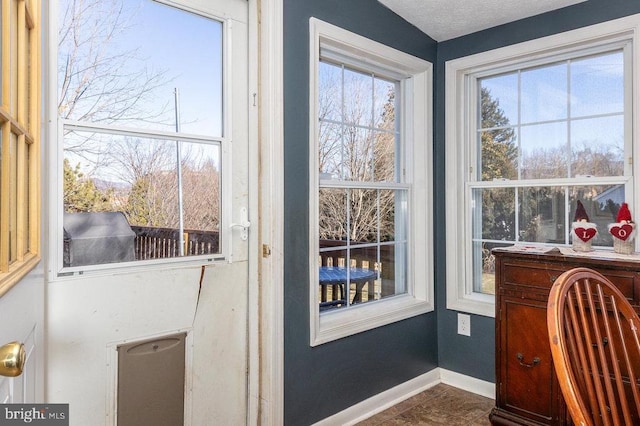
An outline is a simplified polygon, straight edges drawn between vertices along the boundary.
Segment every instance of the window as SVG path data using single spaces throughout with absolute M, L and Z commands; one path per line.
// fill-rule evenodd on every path
M 447 235 L 461 235 L 447 240 L 448 308 L 493 316 L 494 274 L 492 248 L 522 243 L 552 246 L 569 246 L 572 242 L 570 231 L 578 201 L 585 206 L 590 221 L 595 223 L 599 231 L 592 243 L 597 250 L 608 250 L 614 245 L 606 226 L 614 221 L 623 201 L 634 204 L 631 129 L 631 39 L 624 34 L 600 36 L 577 30 L 564 38 L 554 37 L 485 53 L 447 62 L 447 175 L 459 190 L 447 194 Z
M 430 201 L 431 163 L 430 110 L 431 64 L 318 20 L 311 19 L 311 124 L 311 180 L 311 258 L 310 267 L 311 345 L 321 343 L 424 312 L 432 309 L 431 222 Z
M 229 259 L 228 226 L 230 221 L 222 202 L 229 171 L 230 119 L 229 109 L 230 90 L 225 84 L 230 26 L 224 21 L 186 11 L 152 0 L 123 1 L 117 0 L 80 2 L 60 0 L 58 4 L 58 110 L 62 151 L 60 179 L 63 185 L 59 209 L 63 212 L 58 240 L 62 252 L 57 258 L 58 270 L 64 275 L 143 262 Z M 96 19 L 102 24 L 95 28 Z
M 402 182 L 400 156 L 402 148 L 399 143 L 402 136 L 395 126 L 396 117 L 400 120 L 398 81 L 389 81 L 373 73 L 367 74 L 348 67 L 342 63 L 333 63 L 321 59 L 319 66 L 319 103 L 318 170 L 320 178 L 318 198 L 319 248 L 320 258 L 321 308 L 345 308 L 356 303 L 364 303 L 406 292 L 406 280 L 407 216 L 401 211 L 408 198 L 409 185 Z M 343 289 L 338 281 L 344 278 L 344 282 L 354 282 L 355 300 L 342 294 L 326 294 Z
M 0 149 L 0 296 L 7 291 L 38 263 L 40 256 L 40 88 L 40 2 L 35 0 L 30 1 L 2 0 L 0 12 L 1 60 Z

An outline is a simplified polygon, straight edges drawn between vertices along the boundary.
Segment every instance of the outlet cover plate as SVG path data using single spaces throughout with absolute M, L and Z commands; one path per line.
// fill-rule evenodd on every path
M 470 324 L 470 315 L 466 314 L 458 313 L 458 334 L 462 335 L 469 336 L 471 335 Z

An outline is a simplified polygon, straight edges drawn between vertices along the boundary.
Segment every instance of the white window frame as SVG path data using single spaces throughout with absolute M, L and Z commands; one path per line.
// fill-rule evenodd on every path
M 310 18 L 310 126 L 309 216 L 309 271 L 310 345 L 314 346 L 434 310 L 433 285 L 432 142 L 432 64 L 428 62 L 317 19 Z M 401 80 L 402 117 L 400 126 L 405 150 L 406 181 L 410 183 L 408 228 L 407 293 L 382 300 L 342 309 L 319 312 L 318 269 L 319 248 L 318 243 L 319 228 L 317 215 L 319 179 L 318 172 L 318 68 L 321 57 L 320 46 L 331 46 L 332 51 L 375 70 L 383 69 L 390 75 L 396 76 Z
M 243 19 L 244 14 L 218 1 L 213 4 L 197 5 L 198 0 L 152 0 L 175 8 L 187 13 L 194 13 L 209 19 L 221 22 L 223 26 L 222 78 L 224 83 L 223 88 L 222 127 L 225 133 L 220 137 L 205 136 L 144 129 L 114 125 L 107 125 L 59 119 L 57 112 L 57 73 L 49 71 L 47 78 L 47 86 L 49 87 L 47 111 L 49 118 L 48 134 L 56 139 L 48 164 L 51 175 L 57 177 L 49 182 L 48 189 L 51 196 L 48 204 L 51 215 L 48 232 L 49 261 L 48 274 L 49 281 L 56 281 L 81 278 L 88 275 L 108 275 L 118 272 L 153 269 L 160 267 L 179 267 L 220 263 L 230 263 L 235 260 L 243 260 L 245 256 L 234 260 L 233 242 L 241 234 L 232 229 L 239 226 L 233 223 L 232 178 L 233 174 L 232 139 L 232 129 L 239 124 L 232 121 L 235 110 L 232 91 L 236 84 L 244 84 L 233 79 L 233 66 L 246 61 L 242 56 L 234 53 L 233 21 Z M 61 183 L 63 179 L 63 128 L 84 131 L 96 131 L 118 135 L 133 135 L 138 137 L 165 140 L 202 143 L 217 143 L 220 147 L 221 172 L 220 203 L 220 252 L 212 254 L 90 265 L 75 267 L 63 267 L 63 189 Z M 57 46 L 58 17 L 58 1 L 52 1 L 48 11 L 48 35 L 53 45 Z M 48 59 L 48 70 L 57 70 L 57 50 Z M 237 39 L 241 40 L 242 36 L 238 34 Z
M 471 208 L 466 186 L 471 179 L 469 167 L 473 160 L 476 129 L 473 125 L 471 105 L 477 97 L 477 79 L 481 76 L 537 62 L 541 64 L 559 56 L 567 56 L 584 50 L 627 42 L 631 51 L 631 64 L 625 64 L 625 73 L 640 69 L 640 49 L 637 36 L 640 32 L 640 14 L 485 52 L 445 62 L 445 178 L 447 183 L 446 200 L 446 267 L 447 309 L 466 312 L 495 318 L 495 296 L 474 292 L 472 279 Z M 625 105 L 625 129 L 635 129 L 637 124 L 636 115 L 628 111 L 639 111 L 640 97 L 632 95 Z M 627 194 L 627 200 L 637 200 L 638 174 L 629 179 L 633 190 Z M 625 140 L 625 150 L 636 145 L 637 139 L 633 131 L 628 131 Z M 634 170 L 638 170 L 638 156 L 632 156 L 628 163 Z M 632 87 L 638 87 L 638 72 L 634 71 L 630 79 Z M 638 201 L 628 202 L 633 212 L 638 209 Z M 633 93 L 632 88 L 625 87 L 626 92 Z

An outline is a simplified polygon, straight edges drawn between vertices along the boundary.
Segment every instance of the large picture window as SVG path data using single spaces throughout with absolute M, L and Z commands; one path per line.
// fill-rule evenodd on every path
M 40 2 L 36 0 L 0 0 L 0 65 L 1 69 L 0 102 L 0 296 L 6 292 L 37 264 L 40 258 L 40 109 L 41 103 L 40 86 Z
M 230 141 L 228 104 L 229 94 L 225 86 L 227 55 L 224 42 L 231 32 L 224 22 L 149 0 L 94 0 L 82 2 L 60 0 L 58 6 L 58 111 L 62 143 L 61 180 L 63 184 L 61 206 L 63 213 L 59 265 L 65 274 L 141 261 L 156 262 L 171 259 L 224 259 L 229 253 L 222 230 L 229 221 L 222 204 Z
M 431 179 L 430 161 L 431 139 L 429 134 L 431 67 L 429 63 L 312 18 L 311 23 L 312 52 L 311 63 L 311 171 L 311 248 L 310 277 L 311 341 L 314 345 L 432 309 L 431 218 L 429 203 Z
M 492 249 L 517 244 L 571 247 L 571 227 L 579 200 L 599 231 L 592 241 L 594 249 L 608 250 L 614 245 L 606 226 L 614 221 L 622 202 L 634 203 L 631 131 L 631 41 L 624 38 L 595 38 L 570 48 L 551 47 L 544 53 L 530 58 L 523 54 L 515 61 L 508 54 L 501 63 L 500 52 L 486 52 L 493 64 L 487 67 L 479 57 L 476 65 L 468 66 L 476 58 L 467 58 L 448 63 L 447 78 L 453 79 L 447 94 L 448 112 L 462 114 L 456 119 L 448 116 L 447 162 L 448 174 L 456 177 L 458 194 L 447 194 L 447 210 L 461 212 L 453 215 L 447 229 L 463 233 L 463 239 L 448 240 L 448 307 L 493 315 L 492 301 L 495 287 Z M 462 94 L 455 103 L 454 93 Z

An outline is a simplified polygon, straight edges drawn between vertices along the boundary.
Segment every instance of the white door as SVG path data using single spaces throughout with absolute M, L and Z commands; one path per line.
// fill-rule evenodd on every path
M 249 319 L 256 307 L 249 303 L 255 271 L 255 238 L 257 149 L 251 149 L 258 104 L 253 96 L 256 69 L 248 66 L 250 31 L 249 9 L 255 2 L 243 0 L 60 0 L 50 3 L 49 62 L 48 90 L 50 184 L 48 188 L 49 244 L 47 279 L 47 399 L 69 404 L 71 424 L 116 424 L 118 413 L 118 350 L 126 345 L 186 332 L 184 424 L 244 424 L 249 413 L 247 365 L 254 356 L 249 351 Z

